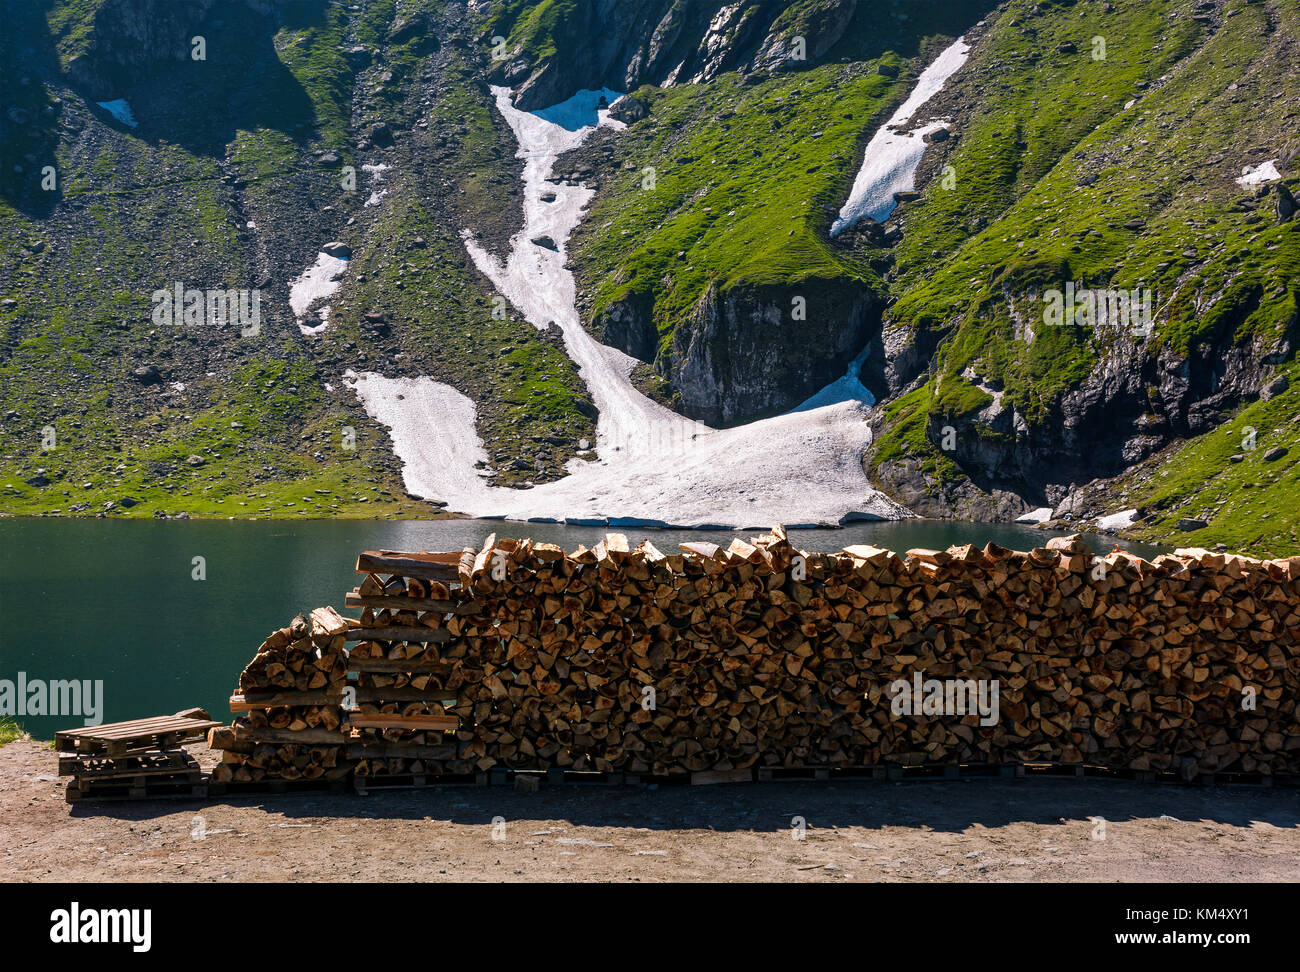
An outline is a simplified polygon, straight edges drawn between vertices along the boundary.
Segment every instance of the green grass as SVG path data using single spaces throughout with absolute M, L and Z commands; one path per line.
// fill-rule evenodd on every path
M 600 194 L 576 238 L 581 282 L 595 291 L 593 316 L 616 303 L 637 298 L 649 301 L 663 349 L 669 348 L 674 330 L 710 286 L 724 295 L 743 288 L 816 282 L 819 287 L 837 279 L 874 280 L 874 273 L 833 252 L 824 239 L 830 220 L 827 210 L 850 182 L 864 120 L 879 115 L 901 87 L 864 64 L 835 64 L 746 87 L 734 73 L 708 84 L 637 92 L 652 105 L 652 116 L 619 136 L 618 152 L 624 168 Z M 646 169 L 653 169 L 653 188 L 648 188 Z
M 8 743 L 25 738 L 27 735 L 20 724 L 11 717 L 0 718 L 0 747 Z
M 1152 475 L 1148 470 L 1125 478 L 1120 485 L 1128 490 L 1128 503 L 1149 511 L 1149 519 L 1135 532 L 1141 539 L 1174 539 L 1182 546 L 1209 547 L 1221 542 L 1234 551 L 1265 557 L 1292 556 L 1300 547 L 1300 401 L 1300 368 L 1293 363 L 1285 370 L 1291 380 L 1287 391 L 1269 400 L 1250 403 L 1213 431 L 1174 447 Z M 1206 519 L 1207 528 L 1186 533 L 1177 530 L 1179 519 Z M 1279 459 L 1265 461 L 1265 453 L 1280 446 L 1288 451 Z M 1256 430 L 1254 450 L 1244 448 L 1248 429 Z M 1233 455 L 1244 457 L 1238 463 L 1230 460 Z

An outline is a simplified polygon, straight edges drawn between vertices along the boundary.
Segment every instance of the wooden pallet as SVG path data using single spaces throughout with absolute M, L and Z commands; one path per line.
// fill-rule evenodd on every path
M 487 786 L 489 781 L 487 772 L 470 774 L 405 774 L 366 776 L 354 776 L 352 780 L 355 793 L 363 796 L 375 791 L 426 789 L 441 786 Z
M 758 767 L 755 774 L 759 782 L 766 782 L 804 780 L 825 781 L 830 779 L 830 767 Z
M 170 716 L 161 716 L 151 718 L 59 731 L 55 732 L 55 749 L 60 752 L 103 753 L 114 756 L 136 751 L 159 750 L 173 748 L 187 742 L 202 739 L 208 730 L 223 725 L 216 721 Z
M 208 795 L 208 787 L 202 773 L 193 772 L 172 776 L 139 776 L 129 780 L 79 781 L 69 784 L 64 797 L 67 802 L 174 799 L 190 799 L 203 798 Z
M 328 780 L 321 778 L 312 780 L 302 779 L 295 780 L 275 779 L 266 779 L 246 782 L 234 781 L 223 783 L 207 783 L 208 797 L 232 797 L 246 795 L 279 794 L 319 794 L 323 793 L 336 794 L 346 793 L 350 789 L 348 780 Z
M 164 775 L 199 771 L 199 764 L 189 753 L 182 749 L 162 751 L 152 751 L 118 756 L 67 754 L 60 756 L 58 763 L 58 776 L 74 776 L 78 781 L 119 777 L 136 777 Z

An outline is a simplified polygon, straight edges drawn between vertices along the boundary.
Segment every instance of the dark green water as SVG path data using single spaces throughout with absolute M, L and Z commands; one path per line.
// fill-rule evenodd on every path
M 242 669 L 266 635 L 299 612 L 327 604 L 342 608 L 344 596 L 359 580 L 353 569 L 357 552 L 364 549 L 448 551 L 480 545 L 489 533 L 558 543 L 568 549 L 600 540 L 604 529 L 472 520 L 431 521 L 118 521 L 0 518 L 0 679 L 16 683 L 21 671 L 30 680 L 103 680 L 102 722 L 110 722 L 170 713 L 189 706 L 204 706 L 216 719 L 229 720 L 228 700 Z M 792 531 L 792 541 L 803 550 L 825 551 L 867 542 L 902 552 L 910 547 L 943 548 L 953 544 L 994 542 L 1021 550 L 1043 545 L 1051 534 L 1030 527 L 929 521 L 854 524 L 843 529 Z M 732 533 L 622 529 L 633 545 L 646 536 L 667 553 L 688 539 L 729 542 Z M 84 724 L 82 717 L 21 715 L 16 718 L 37 738 L 52 738 L 54 731 Z M 194 557 L 205 558 L 206 580 L 192 579 Z M 1089 538 L 1098 551 L 1110 550 L 1114 540 Z M 1151 557 L 1158 549 L 1123 543 L 1126 548 Z

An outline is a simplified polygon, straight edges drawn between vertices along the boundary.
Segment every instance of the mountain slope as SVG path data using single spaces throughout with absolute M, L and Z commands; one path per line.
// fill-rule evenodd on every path
M 1291 0 L 952 0 L 916 6 L 888 0 L 374 0 L 344 5 L 317 0 L 182 0 L 5 0 L 0 65 L 12 96 L 0 121 L 0 263 L 0 511 L 300 516 L 428 513 L 438 507 L 407 494 L 389 430 L 369 418 L 347 383 L 348 371 L 443 382 L 470 397 L 493 483 L 520 486 L 557 480 L 595 434 L 596 409 L 558 329 L 525 322 L 469 257 L 461 233 L 503 257 L 524 220 L 517 144 L 488 87 L 514 85 L 517 105 L 532 111 L 602 85 L 632 92 L 612 108 L 627 129 L 602 128 L 556 166 L 559 180 L 596 189 L 589 213 L 563 251 L 577 280 L 581 321 L 597 338 L 635 357 L 638 387 L 688 417 L 727 427 L 787 412 L 834 380 L 871 390 L 874 440 L 862 460 L 870 481 L 919 514 L 1007 519 L 1043 506 L 1060 523 L 1130 510 L 1133 534 L 1274 554 L 1296 552 L 1297 330 L 1300 2 Z M 921 71 L 960 34 L 971 47 L 965 64 L 907 125 L 935 119 L 916 184 L 881 225 L 862 219 L 830 235 L 871 137 L 912 90 Z M 184 288 L 260 293 L 257 329 L 159 323 L 155 295 L 179 281 Z M 1094 290 L 1150 293 L 1151 329 L 1135 332 L 1106 319 L 1053 324 L 1054 293 Z

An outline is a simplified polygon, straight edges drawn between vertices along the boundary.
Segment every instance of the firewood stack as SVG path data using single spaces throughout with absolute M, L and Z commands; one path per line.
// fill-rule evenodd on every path
M 350 669 L 357 673 L 356 710 L 350 713 L 350 724 L 356 731 L 349 749 L 357 776 L 458 773 L 471 769 L 458 756 L 457 742 L 446 733 L 457 728 L 460 720 L 446 710 L 456 702 L 456 690 L 447 683 L 455 667 L 439 652 L 451 639 L 446 620 L 458 607 L 447 584 L 457 579 L 460 554 L 386 554 L 382 552 L 361 554 L 357 568 L 366 577 L 347 597 L 347 606 L 361 609 L 360 623 L 346 637 L 357 642 L 350 654 Z
M 214 783 L 257 781 L 267 777 L 282 779 L 345 779 L 352 770 L 347 759 L 343 704 L 348 672 L 346 633 L 351 623 L 328 606 L 295 618 L 287 627 L 271 633 L 239 678 L 239 693 L 231 698 L 231 710 L 245 713 L 229 727 L 216 728 L 209 733 L 209 747 L 223 751 L 223 761 L 214 769 L 211 779 Z
M 772 534 L 720 548 L 710 543 L 684 543 L 682 553 L 665 554 L 647 542 L 632 550 L 620 534 L 569 554 L 554 545 L 490 538 L 481 550 L 452 554 L 363 554 L 357 564 L 365 580 L 347 599 L 363 616 L 344 636 L 357 643 L 343 669 L 359 672 L 349 755 L 359 774 L 482 772 L 492 767 L 589 769 L 658 775 L 771 767 L 851 767 L 945 763 L 1084 763 L 1122 770 L 1278 774 L 1300 773 L 1300 558 L 1264 562 L 1188 549 L 1147 561 L 1118 551 L 1096 558 L 1078 538 L 1061 538 L 1026 554 L 990 545 L 896 554 L 864 545 L 825 555 L 797 551 L 778 527 Z M 997 687 L 997 720 L 916 708 L 894 712 L 897 684 L 954 680 Z M 258 654 L 245 694 L 271 680 L 272 662 Z M 283 645 L 302 643 L 292 630 Z

